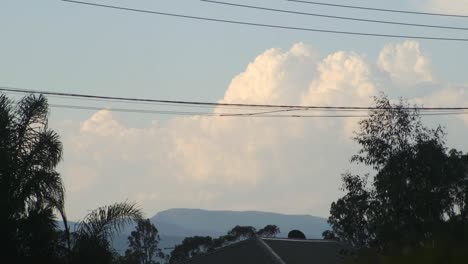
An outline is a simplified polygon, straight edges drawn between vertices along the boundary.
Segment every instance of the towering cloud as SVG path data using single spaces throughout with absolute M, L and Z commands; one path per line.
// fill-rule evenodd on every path
M 79 218 L 88 210 L 102 204 L 124 199 L 137 200 L 148 213 L 171 207 L 200 207 L 214 209 L 239 209 L 266 210 L 290 213 L 307 213 L 326 216 L 331 202 L 339 195 L 340 176 L 349 166 L 349 156 L 354 153 L 355 146 L 349 139 L 358 119 L 294 118 L 285 119 L 228 117 L 176 117 L 163 122 L 153 121 L 144 128 L 127 126 L 117 115 L 107 110 L 101 110 L 82 122 L 73 122 L 60 131 L 64 138 L 66 155 L 62 170 L 69 192 L 68 206 L 72 217 Z M 289 50 L 269 49 L 253 60 L 242 73 L 234 77 L 220 102 L 229 103 L 326 105 L 369 105 L 372 96 L 388 86 L 378 80 L 376 72 L 387 74 L 389 79 L 410 85 L 433 80 L 428 58 L 424 56 L 417 42 L 405 42 L 384 47 L 376 64 L 370 63 L 362 55 L 352 52 L 339 51 L 322 57 L 312 48 L 302 43 L 295 44 Z M 233 109 L 217 108 L 214 112 L 239 111 Z M 324 114 L 313 112 L 305 114 Z
M 396 83 L 403 84 L 412 85 L 424 82 L 430 82 L 434 80 L 434 78 L 431 72 L 430 62 L 428 58 L 422 54 L 419 43 L 414 41 L 406 41 L 402 43 L 392 44 L 386 45 L 380 53 L 378 60 L 378 64 L 379 68 L 387 73 Z

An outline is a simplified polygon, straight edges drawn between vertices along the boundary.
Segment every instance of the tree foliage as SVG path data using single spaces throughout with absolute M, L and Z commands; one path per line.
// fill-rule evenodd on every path
M 230 230 L 227 235 L 234 238 L 234 240 L 241 240 L 248 239 L 256 235 L 256 230 L 254 227 L 250 226 L 236 226 Z
M 343 174 L 343 190 L 347 193 L 331 205 L 329 222 L 333 230 L 323 234 L 346 242 L 359 248 L 371 247 L 381 252 L 412 252 L 428 245 L 437 246 L 438 243 L 447 243 L 441 238 L 450 233 L 453 240 L 457 231 L 467 235 L 466 230 L 468 223 L 467 211 L 468 177 L 468 156 L 456 150 L 446 150 L 444 139 L 445 135 L 442 128 L 429 129 L 423 125 L 418 111 L 402 100 L 395 104 L 391 103 L 386 96 L 375 97 L 376 109 L 371 111 L 370 116 L 359 123 L 360 128 L 354 139 L 361 147 L 358 153 L 352 157 L 352 161 L 369 166 L 375 173 L 371 181 L 369 175 L 360 176 L 349 173 Z M 457 242 L 464 243 L 463 234 Z M 454 226 L 462 228 L 454 232 Z
M 83 220 L 79 222 L 78 229 L 74 236 L 73 255 L 72 259 L 74 263 L 112 263 L 115 254 L 111 246 L 110 241 L 115 233 L 121 230 L 125 225 L 133 222 L 137 222 L 142 219 L 142 211 L 133 203 L 123 202 L 101 207 L 90 212 Z
M 4 240 L 5 257 L 14 262 L 28 261 L 27 259 L 44 259 L 45 255 L 53 256 L 52 245 L 56 241 L 54 233 L 56 228 L 54 211 L 60 214 L 65 223 L 67 223 L 64 209 L 65 193 L 63 182 L 59 174 L 55 169 L 62 157 L 62 146 L 58 134 L 48 128 L 48 103 L 44 96 L 29 95 L 23 98 L 15 104 L 4 95 L 0 93 L 0 215 L 1 235 Z M 49 263 L 55 260 L 48 259 Z
M 304 233 L 302 231 L 298 230 L 293 230 L 288 233 L 288 238 L 291 239 L 306 239 L 306 237 Z
M 112 237 L 116 231 L 119 231 L 126 225 L 142 219 L 142 211 L 134 203 L 122 202 L 120 203 L 116 203 L 112 205 L 100 207 L 90 212 L 83 220 L 79 222 L 79 233 L 83 235 L 92 236 L 108 239 Z
M 158 245 L 160 239 L 157 228 L 151 223 L 149 219 L 145 220 L 139 220 L 137 223 L 136 230 L 131 232 L 131 234 L 128 238 L 129 243 L 129 247 L 125 253 L 125 257 L 129 259 L 135 259 L 140 264 L 157 264 L 156 259 L 163 259 L 165 256 L 161 250 Z
M 195 236 L 193 237 L 188 237 L 184 239 L 180 245 L 175 246 L 174 250 L 171 253 L 169 263 L 173 264 L 178 263 L 199 255 L 204 254 L 213 250 L 213 239 L 208 236 Z
M 275 237 L 280 233 L 280 229 L 278 226 L 274 225 L 268 225 L 263 228 L 257 231 L 257 235 L 260 237 Z
M 185 238 L 180 245 L 177 245 L 171 253 L 169 262 L 172 264 L 184 261 L 196 256 L 202 255 L 210 252 L 218 248 L 243 240 L 252 238 L 256 236 L 263 237 L 274 237 L 281 231 L 276 225 L 268 225 L 258 231 L 253 226 L 236 226 L 227 232 L 227 234 L 214 239 L 208 236 L 197 236 Z
M 29 95 L 15 103 L 0 93 L 0 220 L 3 257 L 13 263 L 110 263 L 115 257 L 109 241 L 114 233 L 122 228 L 124 224 L 136 219 L 141 219 L 141 212 L 134 204 L 120 203 L 94 210 L 80 222 L 79 230 L 72 235 L 68 226 L 64 207 L 65 199 L 65 189 L 60 174 L 56 171 L 56 167 L 61 160 L 63 148 L 58 134 L 48 128 L 48 116 L 49 110 L 47 100 L 43 95 Z M 59 231 L 56 214 L 61 217 L 65 227 L 64 231 Z

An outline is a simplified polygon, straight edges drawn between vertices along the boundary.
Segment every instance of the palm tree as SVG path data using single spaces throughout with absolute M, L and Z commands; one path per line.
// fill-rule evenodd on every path
M 62 146 L 58 134 L 48 128 L 48 105 L 47 100 L 44 96 L 28 95 L 15 104 L 4 95 L 0 93 L 0 219 L 4 237 L 8 239 L 6 252 L 13 257 L 18 256 L 26 256 L 31 252 L 31 248 L 24 246 L 25 240 L 29 240 L 33 234 L 23 232 L 25 226 L 32 225 L 31 221 L 39 221 L 47 219 L 54 222 L 49 228 L 53 228 L 55 223 L 53 210 L 59 213 L 68 232 L 68 227 L 64 208 L 65 196 L 64 186 L 60 176 L 55 169 L 62 157 Z
M 72 262 L 77 263 L 111 263 L 115 255 L 111 247 L 110 242 L 116 232 L 119 232 L 125 225 L 133 222 L 137 222 L 143 218 L 142 211 L 134 203 L 122 202 L 108 206 L 104 206 L 90 212 L 83 220 L 79 222 L 77 231 L 74 235 L 73 255 Z

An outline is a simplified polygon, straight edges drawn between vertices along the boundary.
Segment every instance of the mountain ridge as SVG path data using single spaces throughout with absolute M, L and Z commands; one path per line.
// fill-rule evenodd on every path
M 319 217 L 305 214 L 304 215 L 286 214 L 251 210 L 245 211 L 223 210 L 213 210 L 190 208 L 174 208 L 161 211 L 153 215 L 150 220 L 157 228 L 161 239 L 159 247 L 165 249 L 165 253 L 169 253 L 174 246 L 181 243 L 185 237 L 196 236 L 206 236 L 217 237 L 225 234 L 236 225 L 251 226 L 259 229 L 269 224 L 277 225 L 281 231 L 278 237 L 287 237 L 287 233 L 294 229 L 300 229 L 309 239 L 320 239 L 323 231 L 330 229 L 326 218 Z M 112 243 L 114 247 L 120 254 L 124 253 L 128 245 L 128 237 L 135 227 L 135 224 L 125 226 L 113 239 Z M 69 222 L 72 232 L 75 228 L 77 222 Z M 63 223 L 59 223 L 59 227 L 63 230 Z
M 285 236 L 291 229 L 299 229 L 305 233 L 309 238 L 320 238 L 323 231 L 329 228 L 325 218 L 304 214 L 305 215 L 284 214 L 271 212 L 257 211 L 252 210 L 246 211 L 215 210 L 180 208 L 164 210 L 159 212 L 150 218 L 163 235 L 171 235 L 175 232 L 180 233 L 170 228 L 166 229 L 169 225 L 176 228 L 180 227 L 193 235 L 204 235 L 217 236 L 226 234 L 231 228 L 237 225 L 248 225 L 257 228 L 261 228 L 269 224 L 273 224 L 279 226 L 281 231 L 280 236 Z
M 210 212 L 231 213 L 256 213 L 271 214 L 275 215 L 292 216 L 300 216 L 318 218 L 322 219 L 326 219 L 325 217 L 315 216 L 308 214 L 290 214 L 286 213 L 272 212 L 257 210 L 215 210 L 196 208 L 184 208 L 180 207 L 182 208 L 172 208 L 160 211 L 151 217 L 152 218 L 156 216 L 161 213 L 167 212 L 178 211 L 193 211 Z

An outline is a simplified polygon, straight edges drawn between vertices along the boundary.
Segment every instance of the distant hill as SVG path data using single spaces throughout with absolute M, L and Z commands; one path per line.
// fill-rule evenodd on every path
M 249 225 L 258 228 L 264 227 L 265 225 L 272 224 L 278 225 L 281 231 L 280 236 L 285 237 L 290 230 L 298 229 L 304 232 L 308 238 L 320 238 L 323 231 L 329 228 L 325 218 L 316 217 L 308 215 L 288 215 L 275 213 L 252 211 L 213 211 L 197 209 L 171 209 L 157 213 L 151 220 L 162 234 L 168 236 L 177 236 L 181 237 L 197 235 L 202 235 L 217 236 L 226 234 L 228 230 L 237 225 Z
M 300 229 L 309 239 L 320 238 L 323 231 L 329 228 L 325 218 L 323 218 L 307 215 L 290 215 L 274 213 L 253 211 L 215 211 L 196 209 L 169 209 L 158 213 L 149 219 L 157 228 L 161 238 L 160 247 L 167 248 L 164 252 L 169 253 L 174 246 L 182 242 L 185 237 L 198 235 L 215 237 L 226 234 L 228 230 L 237 225 L 249 226 L 253 226 L 258 229 L 270 224 L 277 225 L 281 231 L 278 237 L 287 237 L 288 232 L 294 229 Z M 126 226 L 121 233 L 116 235 L 113 239 L 113 246 L 120 254 L 124 253 L 127 246 L 127 238 L 134 229 L 134 226 Z M 75 223 L 70 223 L 71 229 L 74 230 Z M 64 224 L 61 224 L 62 229 Z

